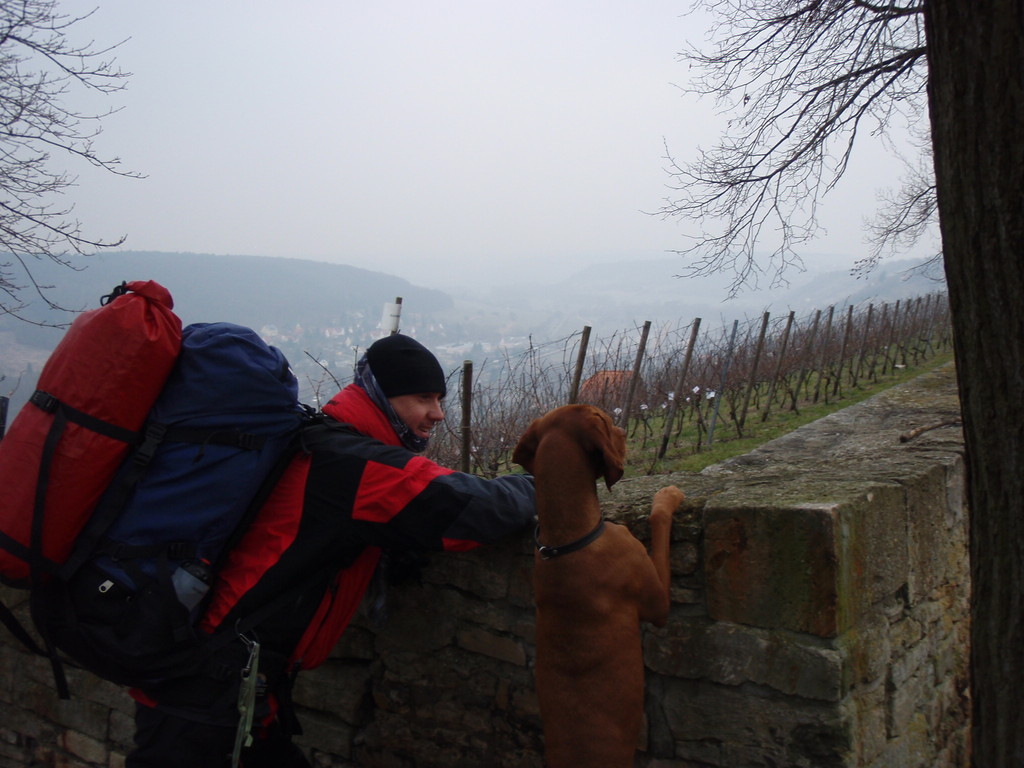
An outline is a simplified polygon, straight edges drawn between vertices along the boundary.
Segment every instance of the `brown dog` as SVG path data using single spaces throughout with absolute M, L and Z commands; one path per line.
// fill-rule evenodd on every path
M 672 517 L 684 494 L 672 485 L 655 494 L 651 516 L 651 553 L 622 525 L 603 522 L 594 481 L 603 476 L 609 488 L 622 477 L 626 434 L 602 411 L 586 404 L 561 407 L 532 422 L 516 447 L 512 460 L 535 475 L 538 521 L 534 577 L 536 604 L 536 685 L 545 737 L 545 756 L 549 768 L 629 768 L 632 764 L 643 719 L 644 670 L 640 631 L 641 620 L 663 626 L 669 611 L 669 551 Z

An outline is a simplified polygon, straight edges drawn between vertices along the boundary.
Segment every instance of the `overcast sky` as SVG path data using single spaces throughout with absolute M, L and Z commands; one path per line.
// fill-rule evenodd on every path
M 701 19 L 685 15 L 689 0 L 593 0 L 441 1 L 259 0 L 98 0 L 98 11 L 76 30 L 105 44 L 128 38 L 117 51 L 118 64 L 133 73 L 128 89 L 109 100 L 122 111 L 106 120 L 97 150 L 122 157 L 125 168 L 147 175 L 139 181 L 84 170 L 73 199 L 88 235 L 127 236 L 125 249 L 303 257 L 381 270 L 433 287 L 491 280 L 557 278 L 586 263 L 664 257 L 685 245 L 680 224 L 652 216 L 668 193 L 663 145 L 684 161 L 717 135 L 711 107 L 679 92 L 689 73 L 677 53 L 702 35 Z M 812 247 L 843 267 L 865 253 L 861 222 L 873 207 L 877 187 L 895 184 L 882 152 L 865 148 L 822 216 L 831 236 Z

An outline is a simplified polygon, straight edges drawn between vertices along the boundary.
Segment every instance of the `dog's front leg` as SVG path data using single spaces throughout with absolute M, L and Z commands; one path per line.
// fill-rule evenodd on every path
M 649 521 L 651 533 L 650 557 L 656 571 L 658 584 L 648 595 L 641 618 L 659 627 L 664 626 L 670 609 L 670 590 L 671 582 L 670 555 L 671 533 L 674 513 L 684 498 L 684 494 L 675 486 L 668 486 L 659 490 L 654 497 Z

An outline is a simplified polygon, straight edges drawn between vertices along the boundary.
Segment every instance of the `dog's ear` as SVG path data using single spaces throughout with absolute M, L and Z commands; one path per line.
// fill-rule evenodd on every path
M 623 477 L 626 448 L 626 434 L 624 430 L 614 425 L 608 417 L 598 419 L 601 426 L 595 435 L 596 448 L 600 451 L 603 469 L 602 473 L 608 490 Z
M 539 425 L 540 419 L 535 419 L 523 434 L 514 449 L 512 459 L 513 463 L 517 464 L 523 467 L 528 473 L 533 474 L 533 464 L 539 439 Z

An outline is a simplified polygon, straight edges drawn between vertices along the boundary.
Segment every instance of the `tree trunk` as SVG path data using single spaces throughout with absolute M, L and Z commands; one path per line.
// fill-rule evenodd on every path
M 1024 243 L 1024 3 L 1019 0 L 925 0 L 929 70 L 929 97 L 938 199 L 967 450 L 972 590 L 972 631 L 973 765 L 983 768 L 1024 765 L 1024 543 Z

